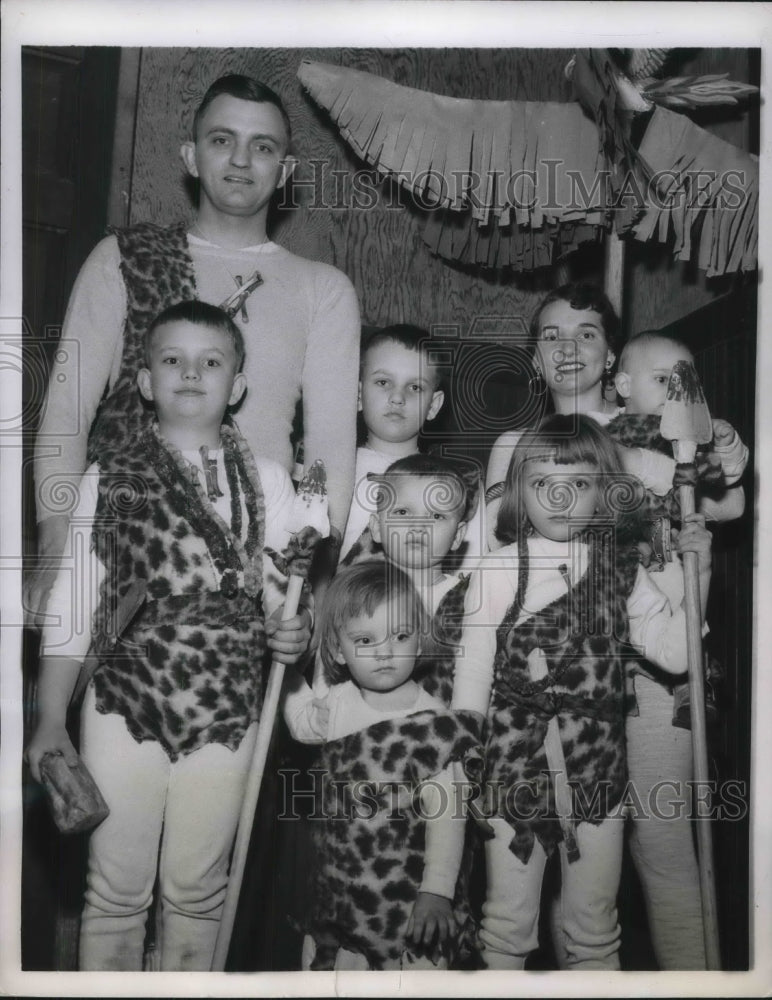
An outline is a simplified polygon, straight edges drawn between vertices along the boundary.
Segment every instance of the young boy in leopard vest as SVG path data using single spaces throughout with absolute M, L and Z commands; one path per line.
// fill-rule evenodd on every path
M 294 494 L 288 472 L 275 462 L 253 456 L 234 424 L 222 423 L 228 407 L 238 402 L 247 384 L 240 369 L 245 350 L 239 329 L 222 309 L 190 300 L 163 311 L 147 331 L 144 366 L 138 374 L 139 392 L 155 406 L 156 422 L 118 450 L 107 453 L 83 477 L 72 530 L 73 552 L 91 535 L 91 554 L 76 567 L 73 580 L 66 564 L 56 580 L 49 609 L 63 624 L 45 629 L 39 691 L 39 718 L 27 755 L 35 779 L 45 752 L 60 752 L 70 764 L 78 759 L 64 726 L 67 708 L 86 654 L 98 664 L 86 691 L 81 721 L 81 754 L 110 808 L 110 814 L 91 835 L 80 945 L 81 970 L 142 970 L 146 918 L 157 873 L 161 892 L 161 970 L 209 970 L 228 879 L 228 863 L 256 733 L 261 699 L 261 667 L 266 644 L 276 658 L 292 664 L 306 649 L 310 636 L 307 610 L 280 623 L 284 578 L 273 565 L 266 548 L 283 549 Z M 83 594 L 85 606 L 78 609 L 74 596 Z M 99 594 L 98 608 L 92 608 L 89 596 Z M 68 628 L 79 618 L 87 627 Z
M 398 324 L 373 331 L 363 344 L 360 363 L 359 406 L 365 435 L 364 444 L 357 449 L 354 491 L 340 553 L 342 565 L 348 565 L 360 560 L 380 556 L 382 552 L 370 529 L 370 520 L 376 506 L 371 485 L 372 477 L 383 473 L 396 461 L 421 456 L 420 439 L 443 406 L 445 380 L 435 358 L 429 331 L 410 324 Z M 471 512 L 459 562 L 476 562 L 483 550 L 482 509 L 480 504 Z
M 469 519 L 475 505 L 476 475 L 470 475 L 471 486 L 456 463 L 442 457 L 415 454 L 398 460 L 390 465 L 384 474 L 375 478 L 379 485 L 376 513 L 371 515 L 370 530 L 374 541 L 382 547 L 387 561 L 407 573 L 423 600 L 427 615 L 428 628 L 414 678 L 429 692 L 449 706 L 452 694 L 455 652 L 461 637 L 463 610 L 470 577 L 468 573 L 451 573 L 446 566 L 449 556 L 463 544 Z

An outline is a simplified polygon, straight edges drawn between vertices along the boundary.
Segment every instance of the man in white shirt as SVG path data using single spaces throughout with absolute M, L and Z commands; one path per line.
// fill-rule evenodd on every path
M 195 225 L 164 228 L 147 224 L 114 233 L 99 243 L 82 268 L 72 291 L 62 336 L 79 344 L 80 370 L 76 380 L 55 365 L 37 439 L 35 466 L 39 553 L 46 563 L 27 584 L 26 607 L 32 620 L 39 616 L 65 542 L 70 511 L 58 502 L 78 482 L 89 461 L 97 460 L 102 447 L 113 448 L 139 431 L 145 417 L 135 384 L 142 334 L 157 312 L 179 300 L 194 297 L 223 306 L 242 328 L 246 344 L 245 369 L 251 388 L 235 417 L 251 448 L 292 470 L 291 433 L 295 407 L 302 397 L 305 450 L 309 462 L 321 458 L 326 465 L 333 533 L 341 537 L 353 487 L 360 322 L 356 294 L 350 281 L 334 267 L 297 257 L 268 239 L 266 227 L 270 199 L 291 175 L 296 162 L 290 154 L 290 126 L 280 98 L 269 88 L 248 77 L 233 75 L 218 79 L 208 90 L 195 116 L 192 138 L 182 144 L 181 155 L 188 173 L 199 181 L 200 197 Z M 77 434 L 61 434 L 77 415 Z

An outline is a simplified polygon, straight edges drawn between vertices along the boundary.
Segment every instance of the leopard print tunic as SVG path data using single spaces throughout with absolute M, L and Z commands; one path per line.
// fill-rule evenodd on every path
M 127 294 L 127 312 L 123 335 L 123 351 L 119 375 L 111 392 L 101 404 L 89 435 L 88 462 L 100 461 L 119 452 L 126 443 L 136 439 L 152 422 L 152 411 L 144 405 L 136 385 L 137 371 L 144 365 L 143 354 L 144 335 L 151 322 L 163 309 L 182 301 L 198 298 L 192 259 L 188 249 L 186 224 L 181 223 L 167 228 L 144 222 L 128 229 L 114 229 L 121 257 L 121 271 Z
M 431 623 L 431 631 L 427 647 L 419 657 L 413 677 L 426 691 L 449 707 L 452 699 L 456 653 L 461 639 L 465 599 L 471 578 L 470 574 L 463 574 L 455 585 L 442 597 Z
M 612 539 L 600 537 L 589 540 L 589 570 L 566 594 L 515 627 L 521 611 L 517 597 L 498 627 L 493 692 L 488 715 L 489 736 L 486 748 L 487 809 L 508 821 L 515 832 L 509 847 L 522 862 L 528 862 L 536 837 L 549 854 L 562 838 L 543 740 L 550 717 L 557 717 L 568 779 L 573 791 L 574 820 L 599 823 L 620 800 L 626 779 L 625 742 L 625 716 L 628 706 L 625 658 L 636 653 L 627 645 L 628 631 L 626 600 L 633 588 L 638 561 L 637 550 L 632 547 L 612 556 Z M 526 657 L 536 647 L 546 654 L 548 673 L 543 682 L 532 682 Z M 521 557 L 527 561 L 527 549 L 521 546 Z
M 323 781 L 320 813 L 324 818 L 312 823 L 318 861 L 309 931 L 317 947 L 312 969 L 333 969 L 339 947 L 365 955 L 371 969 L 398 968 L 405 946 L 405 932 L 422 879 L 424 864 L 425 822 L 413 801 L 420 783 L 439 773 L 454 760 L 461 761 L 469 779 L 479 782 L 481 754 L 474 721 L 462 713 L 443 713 L 424 710 L 400 719 L 388 720 L 324 745 L 322 752 Z M 470 948 L 474 931 L 464 891 L 459 883 L 453 903 L 454 914 L 461 929 L 457 945 L 462 951 Z
M 150 428 L 134 445 L 101 460 L 98 501 L 92 542 L 106 570 L 97 617 L 97 635 L 92 648 L 100 663 L 94 677 L 98 711 L 121 714 L 136 741 L 159 741 L 172 761 L 212 741 L 235 749 L 260 710 L 264 625 L 261 596 L 265 514 L 263 494 L 255 466 L 243 460 L 247 447 L 235 430 L 223 427 L 223 448 L 233 453 L 233 462 L 225 461 L 231 492 L 248 498 L 245 505 L 249 514 L 245 532 L 235 532 L 222 521 L 199 485 L 195 471 Z M 128 630 L 115 642 L 112 616 L 129 590 L 139 580 L 146 586 L 146 599 Z

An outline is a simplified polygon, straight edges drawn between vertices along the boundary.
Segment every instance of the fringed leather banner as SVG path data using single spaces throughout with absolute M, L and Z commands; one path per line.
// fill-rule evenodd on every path
M 363 71 L 303 60 L 297 75 L 316 102 L 327 109 L 347 142 L 362 159 L 412 191 L 419 206 L 429 211 L 423 238 L 434 252 L 450 260 L 492 268 L 527 270 L 548 265 L 586 240 L 599 240 L 608 218 L 604 207 L 609 197 L 604 183 L 595 183 L 604 166 L 596 126 L 576 103 L 485 101 L 445 97 L 402 86 Z
M 639 151 L 657 180 L 656 193 L 650 192 L 645 213 L 632 230 L 637 240 L 644 241 L 654 239 L 664 243 L 674 234 L 673 252 L 678 260 L 688 260 L 697 252 L 698 265 L 711 277 L 731 272 L 754 270 L 757 264 L 758 228 L 758 162 L 756 158 L 699 127 L 684 115 L 658 107 L 650 120 Z
M 639 240 L 675 238 L 674 254 L 683 261 L 698 251 L 698 265 L 710 276 L 756 267 L 758 228 L 758 167 L 756 159 L 702 129 L 685 116 L 656 107 L 638 152 L 628 143 L 630 103 L 619 100 L 610 61 L 592 50 L 578 52 L 573 77 L 580 103 L 485 101 L 445 97 L 402 86 L 360 70 L 303 60 L 297 75 L 314 100 L 328 111 L 346 141 L 364 161 L 410 190 L 427 217 L 423 237 L 430 249 L 447 260 L 492 269 L 530 270 L 551 264 L 583 243 L 601 240 L 613 221 L 617 231 L 630 232 Z M 647 191 L 646 175 L 675 171 L 664 179 L 668 198 Z

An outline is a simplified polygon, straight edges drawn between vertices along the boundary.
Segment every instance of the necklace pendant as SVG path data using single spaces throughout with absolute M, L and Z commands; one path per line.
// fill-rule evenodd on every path
M 202 459 L 203 469 L 205 477 L 207 493 L 209 500 L 213 502 L 224 495 L 220 489 L 217 477 L 217 471 L 218 467 L 216 458 L 209 458 L 208 448 L 204 445 L 199 450 Z

